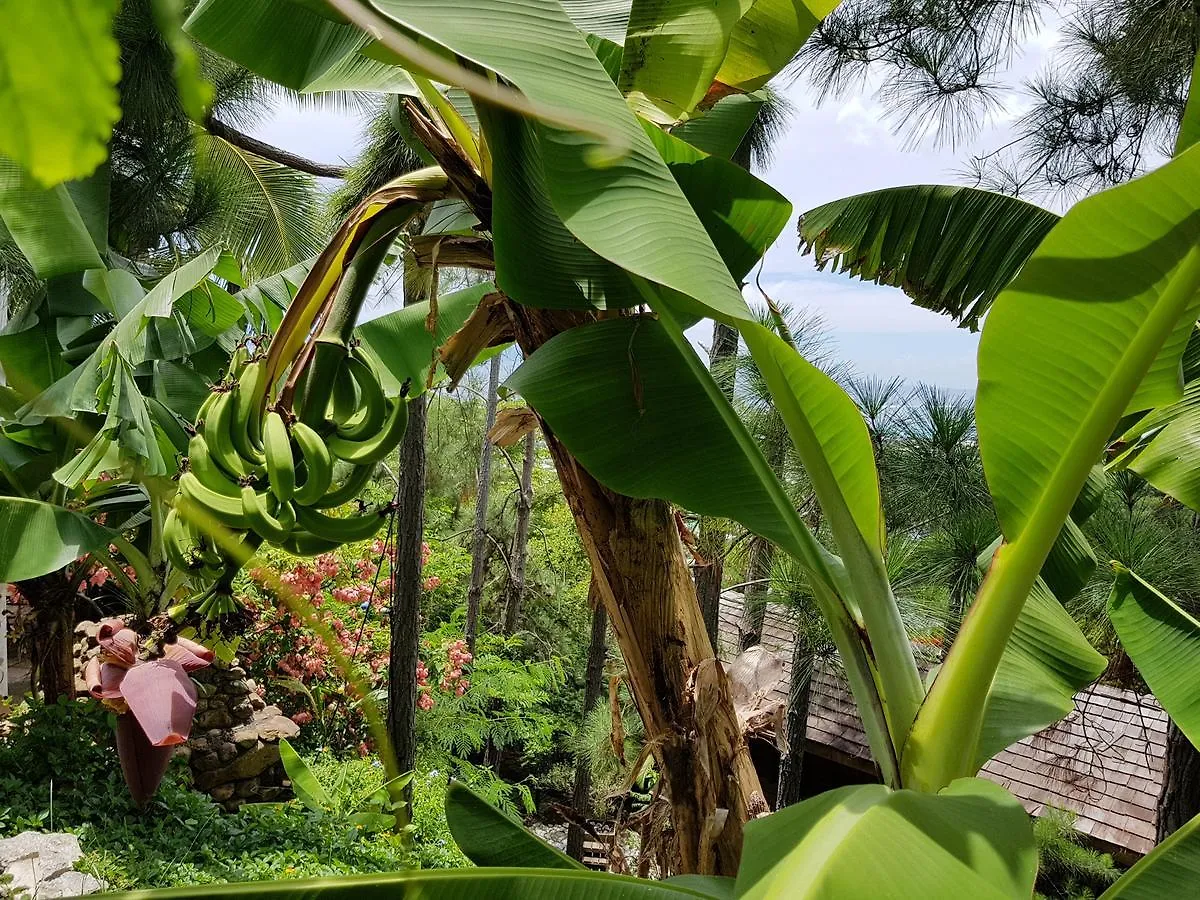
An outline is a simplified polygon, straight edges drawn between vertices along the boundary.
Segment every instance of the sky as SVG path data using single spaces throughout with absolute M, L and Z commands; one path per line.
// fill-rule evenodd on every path
M 971 153 L 993 149 L 1005 143 L 1011 121 L 1022 111 L 1020 96 L 1013 95 L 972 143 L 952 149 L 923 144 L 912 149 L 884 123 L 885 110 L 869 86 L 857 95 L 831 99 L 817 107 L 810 87 L 801 81 L 784 88 L 796 111 L 769 169 L 757 174 L 787 197 L 797 213 L 843 196 L 888 187 L 919 183 L 946 183 L 961 180 L 955 175 Z M 898 376 L 953 391 L 974 391 L 977 335 L 955 327 L 946 317 L 912 306 L 900 291 L 817 271 L 812 258 L 799 255 L 794 220 L 767 254 L 759 277 L 762 288 L 776 300 L 819 314 L 826 327 L 833 355 L 851 364 L 858 373 L 888 378 Z M 283 104 L 254 130 L 259 138 L 321 162 L 351 162 L 359 149 L 362 129 L 358 118 L 332 112 L 298 108 Z M 1046 27 L 1026 43 L 1005 80 L 1015 82 L 1039 69 L 1053 50 L 1056 34 L 1053 27 Z M 745 294 L 752 303 L 762 299 L 752 282 Z M 707 346 L 707 330 L 697 330 L 696 343 Z

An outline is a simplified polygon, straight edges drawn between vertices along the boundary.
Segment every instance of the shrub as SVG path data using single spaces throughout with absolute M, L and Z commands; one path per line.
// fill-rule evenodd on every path
M 1039 867 L 1036 886 L 1038 896 L 1052 900 L 1092 900 L 1118 879 L 1122 873 L 1110 856 L 1083 846 L 1083 836 L 1074 828 L 1075 816 L 1070 812 L 1048 806 L 1035 821 L 1034 832 L 1039 854 Z

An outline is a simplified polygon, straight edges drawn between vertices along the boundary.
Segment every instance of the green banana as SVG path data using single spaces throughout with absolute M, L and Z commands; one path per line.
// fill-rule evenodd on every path
M 201 430 L 213 461 L 225 471 L 230 478 L 237 479 L 256 473 L 260 468 L 252 461 L 245 460 L 232 443 L 231 436 L 234 418 L 234 396 L 230 390 L 222 390 L 212 404 Z
M 300 451 L 306 473 L 304 482 L 297 487 L 293 498 L 297 505 L 311 506 L 322 498 L 329 489 L 333 474 L 333 460 L 325 443 L 317 432 L 303 422 L 297 421 L 292 425 L 292 434 Z
M 287 501 L 291 499 L 295 491 L 296 470 L 288 428 L 281 414 L 275 409 L 268 411 L 264 422 L 263 437 L 265 458 L 270 489 L 280 501 Z
M 373 511 L 360 515 L 343 518 L 333 517 L 306 507 L 301 507 L 296 511 L 298 525 L 317 537 L 342 544 L 355 542 L 371 538 L 382 526 L 387 519 L 382 511 Z
M 346 348 L 342 344 L 324 341 L 318 339 L 315 343 L 305 371 L 303 399 L 296 407 L 300 419 L 313 427 L 320 428 L 324 422 L 332 398 L 341 360 L 346 356 Z
M 233 444 L 243 458 L 261 464 L 263 455 L 261 445 L 262 405 L 265 394 L 266 370 L 264 360 L 258 359 L 248 363 L 242 373 L 234 393 L 234 417 L 231 432 Z
M 331 453 L 345 461 L 358 465 L 377 462 L 386 457 L 399 443 L 407 426 L 408 416 L 408 399 L 402 396 L 389 401 L 391 405 L 386 419 L 381 428 L 371 437 L 361 440 L 351 440 L 334 435 L 329 438 L 328 445 Z
M 383 424 L 387 410 L 387 402 L 376 374 L 368 364 L 352 354 L 345 361 L 344 370 L 349 373 L 357 388 L 359 407 L 356 413 L 337 426 L 336 433 L 338 437 L 354 441 L 362 440 L 375 434 Z
M 241 374 L 250 357 L 250 352 L 246 344 L 242 343 L 237 345 L 231 355 L 227 371 L 227 377 L 237 379 Z
M 347 357 L 339 368 L 334 380 L 332 393 L 329 400 L 326 418 L 339 429 L 359 412 L 360 398 L 358 387 L 352 371 L 347 367 L 350 357 Z
M 179 481 L 180 495 L 184 503 L 181 507 L 177 500 L 177 505 L 184 520 L 199 532 L 203 533 L 207 531 L 204 513 L 216 520 L 219 524 L 235 530 L 244 530 L 249 526 L 244 514 L 240 497 L 235 498 L 220 494 L 208 488 L 191 472 L 184 472 Z M 188 501 L 201 509 L 192 509 Z
M 315 556 L 332 551 L 341 546 L 341 542 L 322 538 L 302 529 L 296 529 L 280 546 L 291 555 L 306 557 Z
M 317 501 L 306 505 L 319 509 L 336 507 L 355 499 L 370 481 L 376 467 L 374 463 L 353 467 L 351 472 L 341 484 L 326 493 Z
M 202 436 L 196 435 L 188 442 L 188 468 L 204 486 L 220 494 L 231 497 L 241 497 L 241 486 L 232 480 L 213 461 L 209 452 L 207 443 Z
M 242 508 L 252 530 L 266 541 L 276 544 L 282 543 L 293 532 L 296 522 L 296 516 L 290 501 L 279 501 L 274 516 L 268 508 L 268 494 L 258 494 L 251 485 L 247 485 L 242 488 Z
M 163 525 L 162 538 L 164 551 L 169 561 L 180 571 L 196 571 L 203 567 L 195 552 L 195 538 L 179 515 L 176 509 L 172 508 L 168 512 Z

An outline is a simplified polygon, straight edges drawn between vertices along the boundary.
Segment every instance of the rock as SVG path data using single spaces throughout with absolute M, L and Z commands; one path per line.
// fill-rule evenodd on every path
M 218 706 L 197 715 L 196 720 L 197 724 L 201 727 L 212 729 L 217 729 L 228 728 L 233 724 L 233 720 L 228 711 Z
M 75 633 L 85 636 L 89 642 L 97 638 L 100 626 L 99 622 L 89 621 L 83 621 L 76 625 L 75 629 Z
M 291 792 L 289 789 L 279 786 L 264 786 L 259 788 L 258 799 L 263 802 L 273 802 L 290 798 Z
M 7 896 L 24 892 L 33 900 L 75 896 L 97 892 L 106 888 L 105 884 L 89 874 L 73 871 L 74 863 L 83 855 L 77 837 L 73 834 L 25 832 L 11 838 L 0 841 L 0 873 L 11 877 L 11 882 L 5 886 Z
M 232 784 L 225 784 L 213 787 L 209 792 L 213 800 L 220 803 L 227 801 L 233 797 L 236 787 Z
M 225 742 L 217 747 L 217 753 L 218 757 L 222 763 L 227 763 L 233 759 L 238 753 L 238 748 L 236 744 L 232 742 Z
M 250 702 L 251 706 L 254 711 L 262 711 L 265 707 L 265 700 L 255 692 L 252 692 L 250 696 Z
M 235 792 L 238 798 L 249 799 L 258 795 L 260 787 L 256 779 L 249 779 L 238 784 Z
M 207 751 L 202 753 L 198 753 L 191 761 L 192 768 L 204 773 L 216 771 L 221 765 L 221 761 L 216 752 L 211 751 Z
M 178 745 L 175 750 L 175 757 L 183 759 L 186 762 L 190 762 L 193 753 L 193 749 L 185 744 L 183 745 Z
M 257 716 L 252 724 L 257 730 L 259 738 L 266 741 L 276 741 L 282 739 L 292 739 L 298 736 L 301 728 L 290 718 L 280 715 L 264 717 L 265 710 Z
M 261 710 L 261 715 L 264 717 L 282 716 L 282 710 L 278 707 L 274 705 L 266 706 Z
M 240 781 L 257 776 L 281 760 L 278 745 L 258 742 L 255 746 L 226 766 L 214 770 L 198 772 L 194 783 L 199 790 L 208 790 L 217 785 Z
M 239 679 L 244 679 L 247 673 L 241 666 L 237 665 L 235 659 L 235 665 L 232 665 L 228 670 L 229 675 Z
M 197 682 L 196 685 L 197 694 L 199 698 L 206 699 L 211 697 L 217 692 L 213 685 L 203 682 Z

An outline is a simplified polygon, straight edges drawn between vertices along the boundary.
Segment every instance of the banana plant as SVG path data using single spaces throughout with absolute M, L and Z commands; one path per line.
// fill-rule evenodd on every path
M 250 7 L 227 0 L 202 0 L 188 21 L 192 35 L 242 63 L 301 89 L 332 72 L 363 74 L 365 60 L 386 61 L 415 75 L 413 131 L 489 236 L 497 283 L 529 358 L 511 381 L 586 472 L 622 496 L 669 499 L 701 513 L 731 517 L 776 544 L 804 567 L 838 648 L 885 783 L 841 789 L 760 819 L 738 766 L 737 743 L 712 659 L 687 660 L 696 683 L 688 755 L 671 756 L 670 729 L 656 728 L 663 759 L 692 762 L 693 782 L 666 766 L 684 868 L 736 876 L 736 880 L 654 884 L 556 869 L 415 873 L 368 880 L 260 887 L 262 894 L 404 892 L 430 896 L 745 896 L 910 895 L 936 884 L 949 895 L 1030 896 L 1036 865 L 1028 817 L 1005 789 L 974 777 L 990 753 L 1039 729 L 1104 665 L 1054 599 L 1055 586 L 1092 563 L 1070 520 L 1111 434 L 1125 416 L 1178 401 L 1181 361 L 1200 303 L 1200 149 L 1193 146 L 1145 177 L 1084 201 L 1055 223 L 993 303 L 983 329 L 977 414 L 981 456 L 1003 535 L 968 617 L 927 692 L 883 565 L 885 529 L 871 444 L 863 419 L 843 389 L 753 319 L 738 284 L 791 216 L 787 202 L 752 175 L 687 143 L 686 125 L 718 110 L 720 96 L 757 91 L 780 70 L 832 5 L 816 0 L 743 0 L 737 4 L 631 3 L 619 45 L 597 33 L 612 26 L 611 4 L 563 6 L 555 0 L 330 0 L 326 5 L 273 0 Z M 832 548 L 811 533 L 684 333 L 705 316 L 735 326 L 762 371 L 830 525 Z M 1138 865 L 1122 890 L 1130 896 L 1178 878 L 1196 858 L 1200 824 L 1192 823 Z M 1179 669 L 1158 670 L 1164 646 L 1146 619 L 1161 601 L 1142 591 L 1137 602 L 1114 600 L 1145 638 L 1138 662 L 1164 686 L 1163 703 L 1174 707 L 1187 684 Z M 465 90 L 473 117 L 429 98 L 429 77 Z M 268 360 L 272 377 L 307 343 L 307 328 L 296 325 Z M 293 321 L 312 324 L 320 308 L 306 292 L 292 304 Z M 1188 647 L 1193 623 L 1174 617 L 1171 646 Z M 623 634 L 627 661 L 642 666 L 636 635 Z M 638 700 L 644 715 L 660 709 L 644 690 Z
M 588 472 L 627 496 L 667 498 L 702 513 L 730 516 L 775 542 L 806 568 L 840 652 L 887 786 L 877 804 L 907 803 L 908 792 L 931 796 L 935 809 L 952 810 L 958 793 L 988 792 L 972 779 L 987 756 L 1062 716 L 1073 693 L 1104 666 L 1051 593 L 1094 562 L 1070 517 L 1110 434 L 1125 414 L 1173 401 L 1178 386 L 1173 379 L 1194 319 L 1200 265 L 1195 257 L 1198 155 L 1185 151 L 1156 173 L 1081 204 L 1060 220 L 1033 209 L 1011 219 L 1019 248 L 994 249 L 1016 280 L 951 271 L 949 295 L 969 316 L 976 296 L 995 296 L 981 345 L 978 411 L 981 452 L 1004 534 L 971 612 L 928 693 L 924 687 L 883 566 L 884 527 L 869 436 L 853 404 L 840 388 L 752 319 L 735 283 L 777 234 L 778 200 L 671 133 L 704 113 L 698 96 L 760 89 L 780 47 L 762 34 L 800 33 L 826 10 L 764 1 L 733 10 L 670 5 L 652 13 L 633 3 L 619 65 L 603 40 L 581 40 L 587 13 L 572 22 L 552 2 L 446 4 L 378 0 L 364 8 L 333 2 L 350 24 L 368 26 L 401 64 L 416 66 L 403 41 L 389 37 L 388 26 L 399 26 L 489 70 L 548 112 L 542 119 L 491 106 L 479 109 L 481 176 L 491 191 L 491 208 L 474 210 L 491 228 L 498 286 L 520 305 L 607 310 L 607 320 L 571 328 L 545 342 L 511 380 Z M 809 531 L 683 333 L 705 315 L 735 325 L 762 370 L 831 526 L 837 556 Z M 245 35 L 223 34 L 215 0 L 197 9 L 190 27 L 225 52 L 245 52 Z M 645 62 L 685 43 L 695 55 L 665 71 Z M 557 128 L 554 110 L 567 106 L 591 125 L 570 132 Z M 683 69 L 712 84 L 686 84 Z

